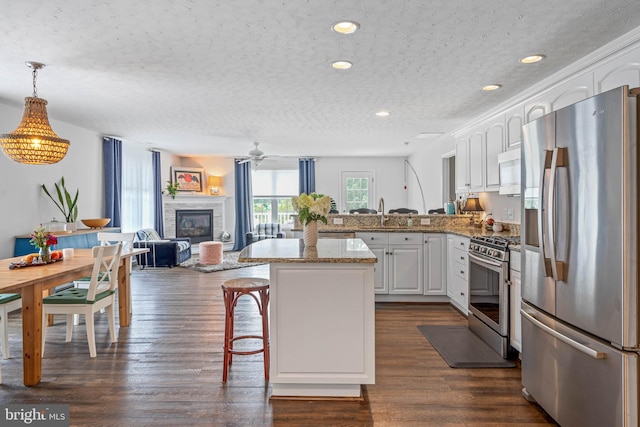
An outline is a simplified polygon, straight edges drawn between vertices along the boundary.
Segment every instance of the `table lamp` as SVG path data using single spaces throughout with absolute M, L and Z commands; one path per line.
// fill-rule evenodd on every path
M 218 195 L 220 190 L 219 189 L 219 188 L 222 184 L 222 178 L 219 176 L 209 176 L 208 179 L 207 184 L 209 188 L 210 194 L 211 195 Z
M 471 212 L 472 216 L 471 219 L 471 223 L 475 226 L 481 226 L 481 224 L 475 225 L 475 212 L 479 212 L 484 210 L 480 204 L 479 198 L 475 197 L 470 197 L 466 199 L 465 204 L 462 210 L 466 212 Z

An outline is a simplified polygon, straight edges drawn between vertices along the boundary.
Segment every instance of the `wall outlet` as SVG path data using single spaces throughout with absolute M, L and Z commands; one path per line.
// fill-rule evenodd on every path
M 507 209 L 507 219 L 509 220 L 513 220 L 514 218 L 514 214 L 513 209 L 509 208 L 511 209 Z
M 430 218 L 423 218 L 420 220 L 420 224 L 423 225 L 430 225 Z
M 342 225 L 343 223 L 343 219 L 341 218 L 333 218 L 333 224 L 336 225 Z

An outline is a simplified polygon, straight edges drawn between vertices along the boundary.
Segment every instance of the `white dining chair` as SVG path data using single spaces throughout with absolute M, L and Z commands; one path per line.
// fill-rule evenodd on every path
M 129 249 L 133 247 L 133 242 L 135 237 L 135 233 L 127 233 L 105 232 L 97 232 L 97 238 L 101 245 L 107 245 L 117 243 L 122 243 L 124 249 Z M 88 288 L 90 280 L 90 276 L 75 280 L 73 283 L 74 287 L 79 288 Z M 79 315 L 74 315 L 73 325 L 79 325 Z M 131 257 L 127 262 L 131 263 Z M 99 312 L 104 313 L 104 309 Z
M 0 342 L 2 346 L 3 359 L 9 359 L 10 355 L 8 339 L 8 313 L 21 309 L 22 305 L 21 294 L 0 294 Z
M 114 245 L 92 247 L 92 254 L 95 260 L 88 288 L 69 288 L 54 294 L 43 299 L 42 348 L 42 354 L 44 355 L 45 338 L 47 329 L 46 320 L 48 314 L 66 314 L 66 342 L 70 342 L 73 334 L 73 314 L 84 315 L 90 354 L 92 358 L 96 357 L 96 352 L 94 320 L 94 314 L 103 308 L 107 310 L 111 342 L 117 342 L 115 327 L 115 297 L 122 244 L 118 243 Z

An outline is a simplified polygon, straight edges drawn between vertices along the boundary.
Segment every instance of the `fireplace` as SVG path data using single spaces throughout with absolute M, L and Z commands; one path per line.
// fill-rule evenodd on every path
M 207 241 L 212 241 L 214 234 L 213 213 L 213 209 L 194 209 L 190 210 L 175 210 L 176 220 L 176 237 L 190 237 L 192 244 Z

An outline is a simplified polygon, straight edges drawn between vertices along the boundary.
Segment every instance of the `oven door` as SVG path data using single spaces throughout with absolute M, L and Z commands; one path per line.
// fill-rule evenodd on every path
M 469 310 L 480 320 L 503 337 L 508 336 L 509 326 L 509 310 L 508 269 L 508 262 L 490 259 L 469 253 L 469 261 L 470 269 L 468 278 L 470 291 L 469 304 Z

